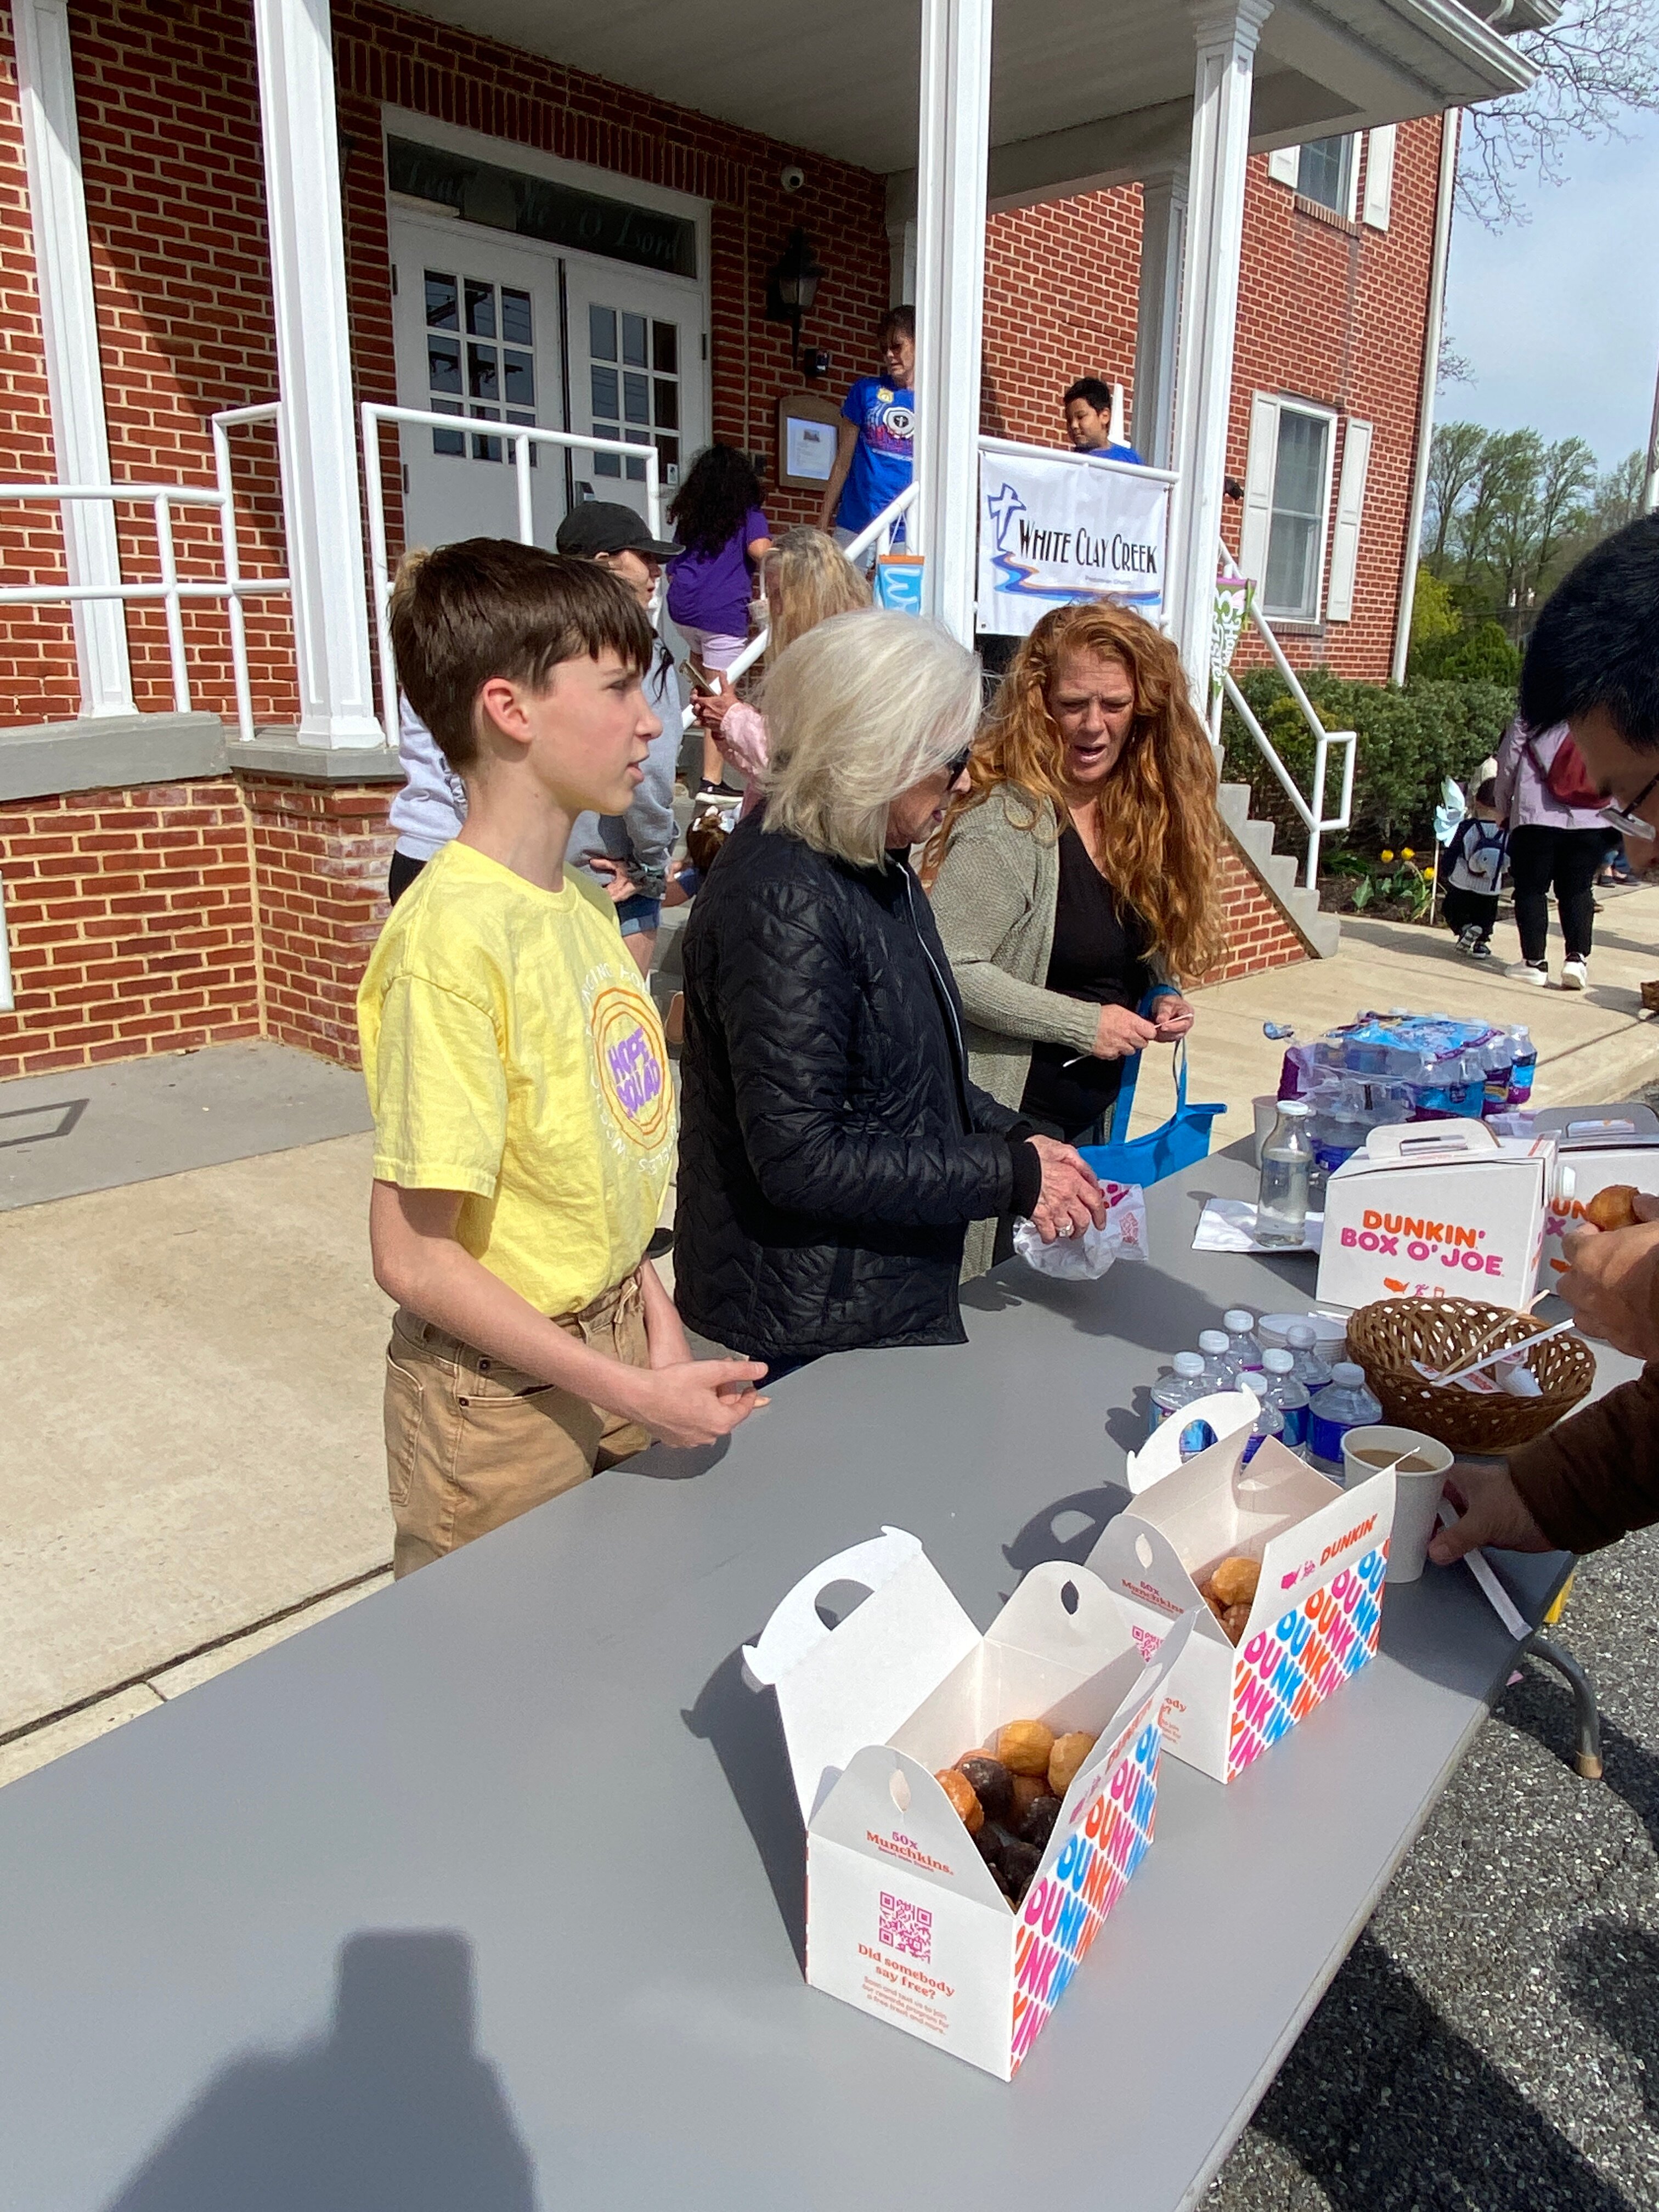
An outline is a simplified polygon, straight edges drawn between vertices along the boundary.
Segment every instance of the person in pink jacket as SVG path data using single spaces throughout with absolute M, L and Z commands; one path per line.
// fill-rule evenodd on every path
M 1593 931 L 1595 879 L 1608 843 L 1608 827 L 1593 795 L 1581 805 L 1563 800 L 1550 788 L 1550 775 L 1562 746 L 1571 742 L 1566 723 L 1535 732 L 1517 715 L 1505 732 L 1498 753 L 1495 807 L 1509 834 L 1508 849 L 1522 957 L 1505 969 L 1507 976 L 1542 987 L 1548 983 L 1547 939 L 1548 896 L 1553 886 L 1565 948 L 1559 987 L 1569 991 L 1584 989 Z
M 763 569 L 769 608 L 768 659 L 774 661 L 792 641 L 834 616 L 869 607 L 872 599 L 868 582 L 847 560 L 826 532 L 799 526 L 783 532 L 765 558 Z M 762 712 L 729 690 L 713 695 L 699 694 L 693 701 L 693 714 L 712 737 L 726 764 L 742 777 L 746 792 L 741 812 L 746 814 L 760 803 L 759 777 L 768 760 L 767 728 Z

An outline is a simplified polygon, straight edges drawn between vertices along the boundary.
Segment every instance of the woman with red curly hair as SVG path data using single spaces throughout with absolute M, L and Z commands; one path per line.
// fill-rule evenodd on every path
M 972 1079 L 1047 1135 L 1087 1143 L 1116 1102 L 1123 1060 L 1151 1043 L 1173 1043 L 1191 1028 L 1194 1016 L 1180 985 L 1213 970 L 1225 950 L 1218 878 L 1223 833 L 1216 804 L 1217 774 L 1206 731 L 1191 704 L 1175 646 L 1138 614 L 1108 602 L 1064 606 L 1045 616 L 1018 651 L 969 765 L 969 790 L 956 800 L 929 847 L 933 903 L 965 1007 Z M 1010 1225 L 984 1222 L 970 1231 L 964 1273 L 975 1275 L 1008 1255 Z

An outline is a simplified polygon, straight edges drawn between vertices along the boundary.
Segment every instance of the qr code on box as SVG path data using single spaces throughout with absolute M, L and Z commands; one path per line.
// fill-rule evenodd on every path
M 931 1960 L 931 1911 L 883 1892 L 880 1897 L 878 1941 L 883 1947 L 906 1954 L 924 1964 Z

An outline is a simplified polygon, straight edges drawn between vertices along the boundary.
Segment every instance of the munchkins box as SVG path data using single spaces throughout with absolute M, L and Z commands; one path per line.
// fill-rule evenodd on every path
M 1554 1109 L 1539 1117 L 1534 1127 L 1552 1131 L 1559 1158 L 1545 1225 L 1540 1284 L 1547 1287 L 1567 1267 L 1561 1238 L 1586 1224 L 1589 1202 L 1612 1184 L 1631 1185 L 1641 1192 L 1659 1195 L 1659 1124 L 1649 1109 L 1634 1105 Z
M 1378 1127 L 1328 1181 L 1317 1290 L 1318 1301 L 1354 1309 L 1392 1296 L 1463 1296 L 1524 1311 L 1533 1296 L 1553 1171 L 1553 1139 L 1498 1139 L 1479 1121 L 1458 1118 Z
M 1376 1646 L 1395 1489 L 1391 1470 L 1347 1491 L 1322 1477 L 1278 1442 L 1237 1431 L 1153 1480 L 1105 1528 L 1087 1563 L 1129 1613 L 1133 1636 L 1145 1650 L 1169 1659 L 1159 1717 L 1167 1749 L 1217 1780 L 1227 1783 L 1371 1658 Z M 1224 1557 L 1258 1559 L 1261 1574 L 1245 1631 L 1235 1649 L 1198 1589 Z M 1175 1422 L 1163 1424 L 1139 1458 L 1144 1468 Z M 1190 1635 L 1177 1651 L 1165 1640 L 1190 1620 Z M 1180 1438 L 1170 1432 L 1164 1450 L 1174 1463 Z
M 808 1983 L 1007 2081 L 1012 2078 L 1152 1839 L 1158 1760 L 1158 1691 L 1180 1647 L 1146 1662 L 1122 1609 L 1088 1571 L 1055 1561 L 1034 1567 L 982 1637 L 910 1534 L 885 1528 L 881 1535 L 823 1562 L 788 1592 L 744 1658 L 752 1676 L 775 1687 L 806 1835 Z M 1013 1719 L 1041 1719 L 1058 1734 L 1089 1730 L 1098 1740 L 1065 1795 L 1048 1844 L 1016 1914 L 935 1777 Z M 851 1582 L 870 1593 L 835 1629 L 823 1625 L 817 1601 L 830 1584 Z

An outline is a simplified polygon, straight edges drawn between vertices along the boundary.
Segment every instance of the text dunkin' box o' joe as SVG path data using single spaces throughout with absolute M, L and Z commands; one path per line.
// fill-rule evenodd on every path
M 1089 1571 L 1057 1561 L 1034 1567 L 982 1637 L 910 1534 L 889 1529 L 817 1566 L 785 1597 L 744 1658 L 752 1676 L 775 1687 L 806 1836 L 808 1983 L 1006 2081 L 1018 2068 L 1152 1839 L 1160 1741 L 1158 1685 L 1176 1662 L 1188 1627 L 1151 1663 L 1143 1656 L 1123 1609 Z M 1014 1719 L 1041 1719 L 1058 1734 L 1087 1732 L 1097 1740 L 1064 1796 L 1046 1849 L 1017 1909 L 1010 1905 L 935 1776 Z M 819 1616 L 817 1600 L 834 1583 L 859 1584 L 869 1594 L 832 1629 Z
M 1534 1295 L 1555 1160 L 1552 1139 L 1499 1139 L 1478 1120 L 1449 1119 L 1373 1128 L 1366 1144 L 1330 1176 L 1327 1188 L 1317 1290 L 1318 1300 L 1351 1309 L 1397 1296 L 1461 1297 L 1524 1310 Z
M 1376 1650 L 1394 1502 L 1395 1475 L 1386 1471 L 1350 1491 L 1328 1480 L 1273 1439 L 1261 1440 L 1247 1462 L 1249 1432 L 1239 1431 L 1152 1481 L 1104 1529 L 1087 1564 L 1127 1609 L 1138 1643 L 1161 1656 L 1176 1625 L 1190 1621 L 1190 1632 L 1168 1667 L 1159 1717 L 1167 1750 L 1221 1782 L 1231 1780 L 1361 1668 Z M 1237 1648 L 1204 1601 L 1199 1587 L 1224 1558 L 1249 1558 L 1261 1566 L 1256 1593 Z

